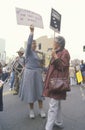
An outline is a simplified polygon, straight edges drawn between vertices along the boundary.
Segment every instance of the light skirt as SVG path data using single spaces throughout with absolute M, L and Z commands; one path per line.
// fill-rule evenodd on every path
M 22 78 L 20 85 L 19 93 L 19 97 L 22 98 L 20 99 L 28 103 L 34 103 L 34 102 L 39 100 L 43 100 L 45 98 L 42 96 L 43 90 L 43 85 L 42 74 L 42 70 L 40 69 L 35 69 L 33 70 L 25 68 Z

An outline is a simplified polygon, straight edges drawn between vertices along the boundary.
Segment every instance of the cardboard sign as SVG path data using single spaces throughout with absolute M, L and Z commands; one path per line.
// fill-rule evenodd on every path
M 61 14 L 60 14 L 55 10 L 52 8 L 51 13 L 50 26 L 50 28 L 54 30 L 56 32 L 60 33 L 61 21 Z
M 28 26 L 33 25 L 34 27 L 43 28 L 43 24 L 42 17 L 38 14 L 31 11 L 26 10 L 24 9 L 16 8 L 16 12 L 17 24 L 22 25 Z

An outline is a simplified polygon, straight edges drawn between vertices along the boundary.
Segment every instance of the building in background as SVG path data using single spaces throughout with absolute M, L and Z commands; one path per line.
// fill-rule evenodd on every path
M 41 36 L 43 37 L 38 37 L 40 38 L 36 39 L 37 45 L 37 50 L 42 51 L 46 53 L 50 50 L 52 50 L 53 44 L 53 38 L 49 38 L 46 36 Z M 24 43 L 24 47 L 26 50 L 27 42 L 28 41 L 25 41 Z
M 46 53 L 51 50 L 52 50 L 53 44 L 53 38 L 49 38 L 46 36 L 41 36 L 43 37 L 38 37 L 40 38 L 36 39 L 37 45 L 37 49 Z
M 46 36 L 41 36 L 43 37 L 38 37 L 40 38 L 36 39 L 37 45 L 37 50 L 44 53 L 45 55 L 45 65 L 48 66 L 51 56 L 51 53 L 53 45 L 53 38 L 49 38 Z M 26 50 L 27 42 L 28 41 L 25 41 L 24 43 L 24 47 Z
M 37 50 L 44 53 L 45 55 L 46 64 L 45 62 L 46 66 L 49 64 L 49 61 L 51 57 L 51 53 L 53 45 L 53 38 L 49 38 L 46 36 L 41 36 L 43 37 L 38 37 L 40 38 L 36 39 L 37 46 Z M 24 43 L 24 47 L 26 50 L 27 42 L 28 41 L 25 41 Z
M 5 39 L 0 38 L 0 62 L 5 63 L 6 61 L 6 53 L 5 48 L 6 44 Z
M 49 38 L 46 36 L 41 36 L 43 37 L 38 37 L 40 38 L 36 39 L 37 45 L 37 50 L 38 50 L 44 53 L 45 55 L 45 66 L 48 66 L 49 65 L 50 57 L 51 59 L 51 54 L 53 46 L 53 38 Z

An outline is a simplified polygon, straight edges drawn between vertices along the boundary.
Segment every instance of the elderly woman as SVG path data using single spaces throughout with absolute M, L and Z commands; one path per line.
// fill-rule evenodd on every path
M 34 109 L 34 102 L 37 101 L 38 101 L 39 107 L 40 113 L 39 111 L 41 118 L 42 116 L 42 118 L 46 116 L 44 111 L 43 110 L 43 100 L 44 98 L 42 92 L 43 94 L 43 87 L 42 72 L 40 64 L 40 60 L 41 61 L 38 56 L 36 50 L 35 52 L 36 48 L 36 42 L 37 41 L 33 40 L 34 27 L 32 26 L 30 26 L 30 30 L 31 32 L 29 36 L 27 46 L 25 58 L 26 58 L 25 68 L 24 70 L 23 81 L 22 86 L 20 91 L 20 95 L 21 99 L 27 102 L 28 104 L 29 102 L 30 112 L 29 114 L 30 118 L 35 118 Z
M 44 94 L 43 95 L 47 97 L 50 97 L 51 99 L 50 103 L 49 104 L 49 108 L 47 121 L 46 125 L 45 130 L 52 130 L 55 123 L 58 127 L 62 128 L 63 124 L 61 109 L 61 100 L 65 100 L 66 98 L 66 91 L 58 92 L 49 92 L 50 88 L 49 81 L 50 83 L 51 78 L 53 78 L 53 77 L 57 79 L 58 78 L 69 78 L 69 64 L 70 56 L 68 51 L 64 48 L 65 46 L 65 39 L 61 36 L 59 36 L 55 38 L 54 43 L 54 51 L 52 53 L 52 59 L 51 59 L 49 67 L 47 73 L 46 77 L 45 82 Z M 62 71 L 63 68 L 63 73 Z

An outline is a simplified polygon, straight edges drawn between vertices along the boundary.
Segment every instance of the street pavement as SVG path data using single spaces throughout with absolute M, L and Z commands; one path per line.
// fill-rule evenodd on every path
M 8 85 L 5 85 L 4 88 L 4 94 L 3 98 L 4 104 L 4 111 L 2 112 L 0 112 L 0 130 L 45 130 L 46 119 L 47 118 L 43 119 L 39 116 L 39 111 L 37 101 L 35 104 L 35 110 L 36 118 L 34 119 L 30 119 L 29 116 L 29 109 L 28 104 L 27 104 L 19 99 L 18 94 L 17 96 L 13 95 L 13 93 L 9 91 L 8 92 L 9 88 Z M 62 130 L 85 130 L 85 87 L 77 86 L 72 86 L 71 88 L 71 92 L 68 92 L 67 96 L 67 100 L 66 101 L 62 101 L 62 110 L 64 125 L 64 129 Z M 49 98 L 46 98 L 44 101 L 44 109 L 46 113 L 46 115 L 49 107 Z M 60 129 L 56 127 L 55 126 L 53 130 L 58 130 Z

